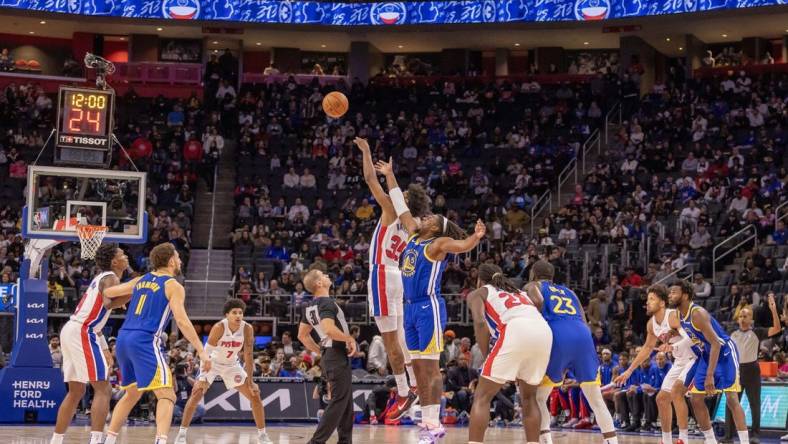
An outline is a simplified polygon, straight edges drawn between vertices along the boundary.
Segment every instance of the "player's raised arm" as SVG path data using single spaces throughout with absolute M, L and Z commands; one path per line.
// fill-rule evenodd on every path
M 117 285 L 104 289 L 102 293 L 104 297 L 111 299 L 127 297 L 131 296 L 133 289 L 136 284 L 143 276 L 140 276 L 129 281 L 125 283 Z
M 485 321 L 485 309 L 484 304 L 488 292 L 486 287 L 481 287 L 468 294 L 467 299 L 468 305 L 473 318 L 473 325 L 475 337 L 483 357 L 486 357 L 489 351 L 490 334 Z
M 356 137 L 353 141 L 362 153 L 362 162 L 364 179 L 377 203 L 381 206 L 382 212 L 382 217 L 384 224 L 389 224 L 396 219 L 396 213 L 390 197 L 384 191 L 377 178 L 374 165 L 372 159 L 370 148 L 367 140 L 362 138 Z
M 439 237 L 431 244 L 427 246 L 428 255 L 436 260 L 442 260 L 447 253 L 459 254 L 468 252 L 475 248 L 484 237 L 486 233 L 486 227 L 483 221 L 479 219 L 476 224 L 474 233 L 464 239 L 458 240 L 451 237 Z M 443 222 L 448 223 L 445 217 Z
M 397 182 L 396 177 L 393 172 L 392 160 L 390 157 L 389 162 L 379 161 L 375 164 L 375 170 L 386 177 L 387 184 L 391 201 L 396 214 L 408 232 L 414 235 L 419 229 L 419 224 L 412 215 L 405 201 L 404 196 Z
M 633 359 L 628 368 L 622 373 L 615 378 L 614 382 L 617 384 L 625 384 L 631 375 L 645 360 L 649 359 L 652 351 L 657 344 L 658 339 L 654 333 L 652 323 L 649 319 L 647 323 L 647 335 L 644 343 L 637 355 Z
M 706 379 L 704 382 L 706 393 L 710 395 L 715 393 L 714 376 L 722 344 L 722 341 L 717 334 L 712 326 L 708 312 L 704 308 L 699 308 L 692 311 L 691 316 L 692 324 L 696 326 L 710 344 L 710 350 L 707 368 Z
M 203 370 L 207 372 L 211 367 L 210 357 L 204 348 L 186 312 L 184 304 L 185 296 L 185 289 L 180 283 L 173 279 L 169 279 L 166 284 L 165 290 L 169 301 L 169 305 L 176 323 L 179 329 L 184 336 L 196 350 L 200 359 Z M 218 343 L 218 337 L 213 341 Z

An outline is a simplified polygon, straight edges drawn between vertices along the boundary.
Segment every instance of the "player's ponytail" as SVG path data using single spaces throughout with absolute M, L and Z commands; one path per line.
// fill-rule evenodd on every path
M 522 291 L 510 281 L 504 274 L 500 267 L 496 265 L 484 263 L 479 268 L 479 278 L 482 284 L 489 284 L 496 288 L 507 292 L 514 293 Z
M 440 236 L 449 237 L 456 240 L 462 240 L 467 238 L 467 233 L 461 228 L 456 224 L 444 216 L 439 216 L 440 232 Z

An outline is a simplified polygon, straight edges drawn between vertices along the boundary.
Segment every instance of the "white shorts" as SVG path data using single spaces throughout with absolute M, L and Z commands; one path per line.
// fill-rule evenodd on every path
M 667 392 L 670 392 L 676 381 L 680 381 L 686 386 L 686 382 L 688 374 L 692 368 L 696 360 L 697 359 L 691 359 L 689 360 L 677 361 L 673 363 L 673 365 L 664 378 L 660 390 Z
M 60 338 L 63 360 L 62 369 L 65 382 L 76 382 L 85 383 L 108 380 L 109 372 L 107 363 L 98 341 L 97 336 L 93 331 L 83 324 L 69 320 L 61 330 Z
M 370 270 L 370 275 L 368 279 L 368 303 L 371 316 L 378 318 L 395 317 L 404 315 L 403 304 L 403 287 L 401 274 L 399 269 L 389 267 L 373 265 Z M 393 328 L 385 331 L 393 331 Z
M 212 363 L 211 369 L 206 373 L 201 372 L 198 377 L 198 381 L 205 381 L 210 385 L 218 375 L 221 378 L 227 389 L 233 389 L 245 383 L 247 376 L 247 374 L 244 369 L 240 364 L 230 365 L 225 365 Z
M 499 337 L 485 361 L 482 367 L 482 376 L 492 381 L 500 384 L 510 381 L 521 380 L 530 385 L 539 385 L 543 380 L 550 358 L 552 339 L 552 332 L 546 322 L 541 318 L 520 317 L 512 319 L 501 328 Z
M 395 316 L 378 316 L 374 317 L 375 323 L 381 333 L 387 333 L 397 331 L 404 332 L 404 316 L 400 314 Z

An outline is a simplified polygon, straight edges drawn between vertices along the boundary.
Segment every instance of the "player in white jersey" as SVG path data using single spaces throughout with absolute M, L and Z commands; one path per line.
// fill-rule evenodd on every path
M 90 444 L 97 444 L 103 441 L 103 431 L 109 409 L 111 390 L 108 378 L 112 368 L 113 360 L 102 330 L 113 308 L 121 307 L 129 298 L 111 300 L 103 296 L 104 289 L 117 285 L 120 277 L 128 267 L 128 258 L 116 244 L 106 243 L 98 248 L 95 258 L 96 264 L 100 271 L 85 291 L 74 313 L 59 333 L 62 350 L 64 380 L 68 385 L 68 392 L 60 406 L 51 444 L 61 444 L 67 429 L 86 390 L 86 386 L 89 382 L 95 391 L 91 407 L 91 435 Z
M 679 428 L 679 437 L 677 444 L 688 444 L 688 409 L 685 399 L 688 383 L 687 378 L 696 361 L 697 356 L 692 341 L 680 324 L 677 310 L 668 308 L 668 288 L 659 284 L 649 287 L 646 308 L 647 312 L 651 317 L 647 324 L 647 337 L 641 350 L 633 360 L 628 369 L 615 379 L 615 383 L 624 383 L 641 363 L 650 358 L 651 353 L 660 341 L 659 350 L 672 353 L 674 362 L 664 379 L 656 400 L 659 412 L 662 435 L 662 444 L 672 444 L 672 419 L 671 402 L 676 412 L 676 416 Z
M 470 293 L 467 299 L 473 319 L 475 336 L 483 355 L 487 355 L 482 368 L 480 379 L 475 390 L 469 429 L 469 443 L 482 443 L 489 420 L 490 403 L 504 383 L 516 380 L 519 384 L 522 401 L 527 442 L 539 441 L 541 417 L 536 398 L 536 391 L 543 379 L 549 362 L 553 333 L 541 314 L 543 301 L 537 291 L 530 297 L 507 280 L 498 266 L 485 263 L 479 267 L 477 289 Z M 491 337 L 495 344 L 487 356 Z
M 242 319 L 247 305 L 240 299 L 229 299 L 223 307 L 224 319 L 214 325 L 210 331 L 205 350 L 209 356 L 212 364 L 209 371 L 200 373 L 184 409 L 180 430 L 175 442 L 179 444 L 186 444 L 187 431 L 197 406 L 216 377 L 219 376 L 228 390 L 236 390 L 250 401 L 253 415 L 258 431 L 258 444 L 273 444 L 265 429 L 265 416 L 259 388 L 252 378 L 254 368 L 253 351 L 255 340 L 253 327 Z M 240 362 L 240 354 L 243 353 L 244 366 Z
M 369 145 L 365 139 L 357 138 L 354 141 L 362 153 L 364 178 L 373 196 L 381 208 L 382 214 L 370 241 L 369 261 L 370 271 L 368 282 L 368 300 L 370 313 L 374 318 L 383 339 L 387 356 L 397 383 L 398 398 L 396 407 L 390 410 L 388 418 L 394 420 L 401 418 L 416 400 L 417 396 L 408 383 L 415 384 L 416 379 L 412 369 L 410 355 L 405 344 L 404 330 L 403 287 L 399 263 L 400 255 L 407 245 L 409 236 L 404 226 L 398 218 L 390 197 L 385 192 L 378 181 L 373 164 Z M 429 200 L 421 187 L 411 186 L 407 198 L 411 213 L 415 218 L 426 214 L 429 204 Z

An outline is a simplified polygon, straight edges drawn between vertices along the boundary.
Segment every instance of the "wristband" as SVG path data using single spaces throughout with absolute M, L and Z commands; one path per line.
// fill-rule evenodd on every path
M 109 347 L 107 342 L 106 339 L 103 334 L 99 336 L 98 335 L 97 341 L 100 347 L 101 351 L 105 351 L 109 350 Z
M 389 194 L 396 213 L 398 217 L 405 213 L 410 211 L 405 201 L 404 196 L 400 188 L 399 187 L 389 190 Z

